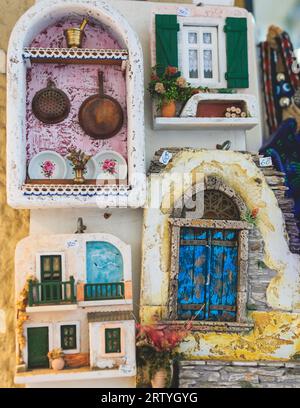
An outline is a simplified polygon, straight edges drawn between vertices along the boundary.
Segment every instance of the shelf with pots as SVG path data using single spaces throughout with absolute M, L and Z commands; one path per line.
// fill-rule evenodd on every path
M 204 129 L 215 130 L 224 128 L 229 129 L 250 130 L 259 124 L 256 98 L 252 95 L 237 93 L 231 89 L 210 89 L 201 87 L 197 88 L 192 87 L 180 74 L 175 67 L 168 67 L 162 75 L 158 75 L 153 71 L 148 89 L 151 95 L 156 101 L 153 105 L 153 126 L 155 130 L 191 130 Z
M 88 155 L 80 150 L 70 149 L 68 155 L 64 157 L 53 151 L 44 151 L 34 156 L 29 163 L 28 170 L 28 176 L 23 187 L 24 194 L 36 196 L 48 194 L 71 195 L 86 195 L 91 196 L 110 192 L 116 194 L 126 193 L 129 189 L 127 178 L 127 164 L 125 159 L 119 153 L 112 151 L 106 151 L 99 153 L 94 156 Z

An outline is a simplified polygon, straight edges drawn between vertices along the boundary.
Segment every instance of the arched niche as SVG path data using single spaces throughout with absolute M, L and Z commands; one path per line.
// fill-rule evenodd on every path
M 8 83 L 7 102 L 7 180 L 8 202 L 14 208 L 77 207 L 84 205 L 88 207 L 126 206 L 139 207 L 144 204 L 146 191 L 144 154 L 144 109 L 143 58 L 141 46 L 137 35 L 122 15 L 110 5 L 102 1 L 76 0 L 56 0 L 49 2 L 41 1 L 27 11 L 16 24 L 11 35 L 8 51 L 8 66 L 7 79 Z M 121 187 L 104 189 L 97 186 L 87 192 L 80 189 L 70 192 L 63 188 L 45 188 L 41 191 L 37 188 L 26 188 L 26 162 L 27 158 L 26 147 L 26 77 L 27 69 L 23 56 L 24 48 L 29 47 L 37 36 L 50 26 L 54 26 L 57 22 L 65 20 L 74 20 L 79 21 L 86 15 L 92 23 L 101 25 L 115 40 L 120 46 L 128 51 L 128 62 L 126 72 L 127 137 L 128 181 L 128 188 Z
M 116 246 L 109 242 L 103 241 L 88 241 L 86 244 L 86 259 L 87 265 L 86 269 L 87 279 L 86 279 L 88 284 L 99 284 L 115 283 L 124 281 L 124 260 L 121 251 Z

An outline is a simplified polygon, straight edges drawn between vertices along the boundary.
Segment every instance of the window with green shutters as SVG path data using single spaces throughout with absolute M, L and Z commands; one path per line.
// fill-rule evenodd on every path
M 62 350 L 73 350 L 77 348 L 77 346 L 76 325 L 63 325 L 65 326 L 61 326 L 61 346 Z
M 61 281 L 62 279 L 62 259 L 61 255 L 44 255 L 40 257 L 41 261 L 41 278 L 42 282 L 49 281 Z
M 121 329 L 119 328 L 113 328 L 109 329 L 105 329 L 105 353 L 109 354 L 114 353 L 121 353 Z
M 171 66 L 178 67 L 178 36 L 179 26 L 176 15 L 155 15 L 156 31 L 156 59 L 157 71 L 158 75 L 163 74 L 167 66 Z
M 249 88 L 249 79 L 248 56 L 247 26 L 247 18 L 227 18 L 224 30 L 226 34 L 227 69 L 226 78 L 228 88 Z

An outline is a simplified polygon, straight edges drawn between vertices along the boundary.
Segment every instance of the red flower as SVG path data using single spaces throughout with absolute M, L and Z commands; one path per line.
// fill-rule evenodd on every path
M 259 211 L 259 210 L 260 209 L 256 208 L 252 210 L 251 214 L 253 218 L 257 218 Z
M 102 163 L 102 170 L 111 174 L 115 174 L 117 173 L 116 168 L 117 162 L 114 160 L 105 159 Z
M 191 330 L 192 324 L 186 324 L 188 325 L 180 330 L 173 329 L 165 326 L 158 326 L 154 325 L 142 326 L 137 323 L 137 332 L 138 330 L 137 339 L 142 340 L 151 346 L 158 352 L 170 352 L 177 348 L 187 335 L 190 330 Z
M 173 75 L 177 74 L 178 71 L 177 67 L 168 66 L 165 71 L 165 75 L 169 76 L 173 76 Z

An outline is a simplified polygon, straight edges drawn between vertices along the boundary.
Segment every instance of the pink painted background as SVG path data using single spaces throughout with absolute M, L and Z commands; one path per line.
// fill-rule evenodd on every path
M 69 147 L 80 148 L 88 154 L 94 155 L 100 151 L 109 150 L 115 150 L 127 159 L 127 123 L 126 100 L 126 81 L 120 67 L 105 65 L 84 65 L 32 64 L 32 68 L 27 70 L 27 123 L 26 128 L 27 146 L 27 162 L 36 154 L 45 150 L 52 150 L 65 156 Z M 124 111 L 124 124 L 120 132 L 112 138 L 107 140 L 92 140 L 81 128 L 78 121 L 78 113 L 81 105 L 87 97 L 99 93 L 98 80 L 98 72 L 100 68 L 104 73 L 104 92 L 119 101 Z M 50 125 L 44 124 L 37 119 L 32 112 L 31 106 L 32 100 L 37 91 L 47 87 L 47 82 L 50 78 L 55 82 L 56 86 L 67 94 L 71 103 L 71 110 L 67 119 L 57 125 Z M 58 23 L 39 34 L 32 43 L 31 47 L 66 47 L 63 31 L 71 26 L 78 27 L 81 21 L 69 21 Z M 99 25 L 88 25 L 85 30 L 86 38 L 83 44 L 83 48 L 104 48 L 117 49 L 121 48 L 115 39 Z

